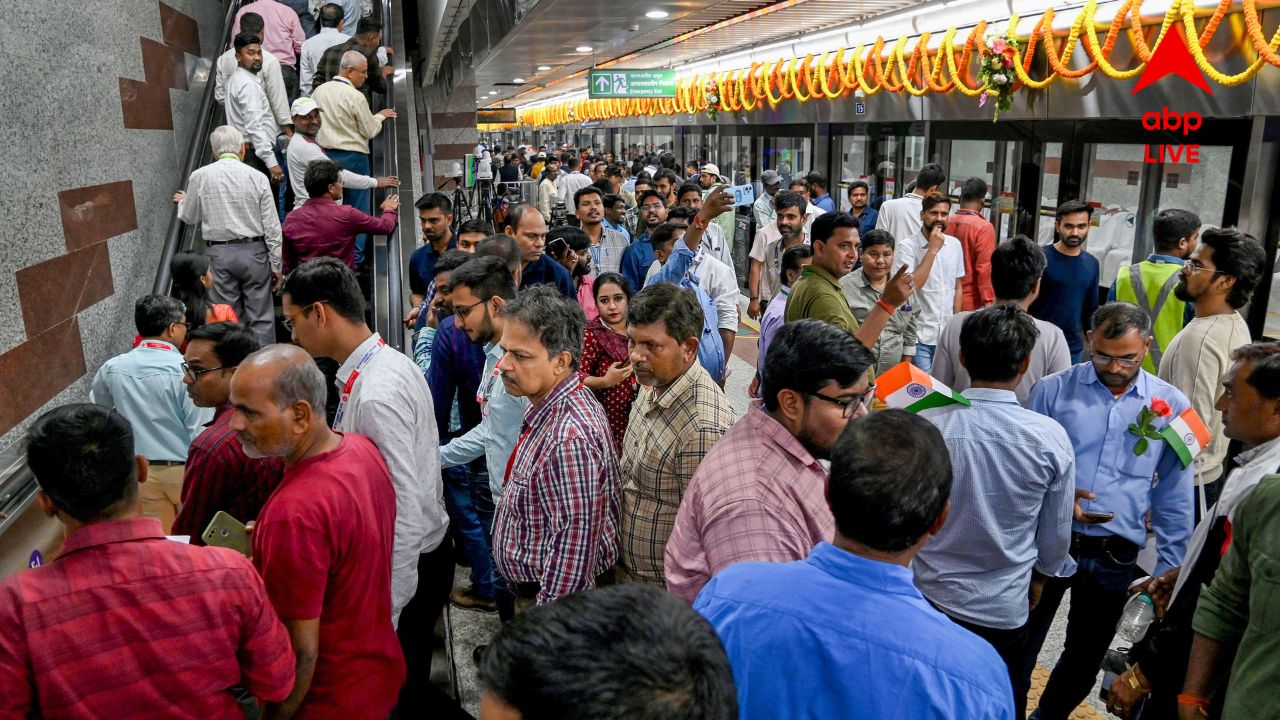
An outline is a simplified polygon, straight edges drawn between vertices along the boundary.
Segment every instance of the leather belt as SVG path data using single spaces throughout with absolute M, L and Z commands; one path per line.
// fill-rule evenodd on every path
M 1096 536 L 1079 533 L 1072 533 L 1071 552 L 1077 556 L 1090 557 L 1097 557 L 1107 553 L 1118 554 L 1123 557 L 1130 555 L 1136 556 L 1140 548 L 1134 543 L 1116 535 L 1109 535 Z
M 150 460 L 148 460 L 148 464 L 152 466 L 168 467 L 175 466 L 181 466 L 185 465 L 185 461 Z
M 241 238 L 236 238 L 228 240 L 207 240 L 205 244 L 211 246 L 216 245 L 241 244 L 255 243 L 254 242 L 264 241 L 264 236 L 260 236 Z
M 536 599 L 540 591 L 541 587 L 539 582 L 525 582 L 513 583 L 509 582 L 508 586 L 513 595 L 517 598 L 529 600 L 530 599 Z M 612 568 L 595 577 L 595 587 L 601 587 L 611 585 L 615 583 L 615 575 L 614 571 Z

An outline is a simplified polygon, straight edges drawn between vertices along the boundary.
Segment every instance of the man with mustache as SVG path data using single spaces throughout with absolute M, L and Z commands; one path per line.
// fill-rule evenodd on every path
M 1061 204 L 1056 213 L 1057 242 L 1044 248 L 1047 263 L 1039 294 L 1028 311 L 1034 316 L 1052 323 L 1060 328 L 1067 340 L 1073 364 L 1080 362 L 1083 348 L 1084 330 L 1097 307 L 1100 269 L 1098 260 L 1082 248 L 1088 236 L 1093 208 L 1084 202 L 1074 200 Z
M 1151 319 L 1136 305 L 1118 302 L 1105 305 L 1094 314 L 1089 338 L 1092 360 L 1046 377 L 1034 386 L 1027 407 L 1053 419 L 1065 429 L 1075 451 L 1076 479 L 1074 518 L 1070 554 L 1077 569 L 1046 579 L 1040 600 L 1027 621 L 1027 644 L 1019 687 L 1028 687 L 1038 654 L 1066 591 L 1072 591 L 1064 650 L 1052 672 L 1039 703 L 1039 720 L 1065 720 L 1090 691 L 1129 595 L 1129 583 L 1134 579 L 1139 550 L 1147 544 L 1147 517 L 1155 534 L 1157 559 L 1152 574 L 1158 576 L 1182 564 L 1192 529 L 1193 469 L 1184 467 L 1174 448 L 1166 442 L 1140 438 L 1129 429 L 1147 409 L 1158 415 L 1148 423 L 1157 432 L 1191 406 L 1183 392 L 1140 368 L 1151 343 Z
M 772 299 L 786 283 L 781 270 L 781 256 L 792 246 L 809 243 L 809 237 L 805 222 L 805 210 L 807 203 L 800 194 L 790 191 L 779 191 L 771 197 L 774 220 L 758 230 L 749 253 L 750 266 L 748 288 L 750 293 L 748 315 L 753 318 L 760 318 Z
M 963 248 L 958 238 L 945 234 L 950 210 L 950 199 L 939 193 L 928 193 L 921 201 L 921 226 L 918 233 L 901 241 L 896 250 L 896 261 L 911 272 L 918 289 L 913 298 L 917 320 L 917 346 L 911 363 L 928 373 L 931 369 L 938 339 L 942 328 L 953 314 L 961 310 L 962 292 L 962 281 L 965 275 Z
M 652 233 L 666 221 L 668 212 L 662 194 L 656 190 L 648 189 L 638 192 L 638 206 L 639 231 L 629 247 L 624 251 L 620 266 L 620 271 L 634 289 L 643 287 L 646 274 L 656 257 L 652 243 Z
M 225 108 L 228 125 L 237 129 L 249 140 L 253 152 L 246 155 L 246 162 L 267 176 L 273 185 L 279 184 L 284 178 L 284 173 L 276 158 L 275 151 L 276 138 L 280 131 L 276 118 L 273 114 L 266 93 L 256 77 L 263 67 L 260 36 L 243 32 L 235 36 L 233 43 L 237 68 L 227 80 Z
M 605 217 L 604 194 L 600 187 L 589 185 L 578 190 L 574 196 L 575 211 L 583 230 L 590 240 L 591 266 L 596 273 L 618 272 L 623 256 L 629 245 L 626 236 L 619 231 L 604 227 L 603 222 Z

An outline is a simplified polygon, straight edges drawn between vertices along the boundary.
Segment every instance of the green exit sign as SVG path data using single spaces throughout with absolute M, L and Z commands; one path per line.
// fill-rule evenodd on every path
M 595 99 L 622 98 L 674 98 L 676 92 L 677 76 L 675 70 L 590 70 L 588 80 L 589 98 Z

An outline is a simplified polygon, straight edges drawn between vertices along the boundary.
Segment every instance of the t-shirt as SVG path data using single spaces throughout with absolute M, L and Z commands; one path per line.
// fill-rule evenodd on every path
M 254 562 L 263 577 L 272 605 L 283 620 L 320 619 L 318 655 L 311 687 L 298 712 L 299 717 L 342 720 L 353 717 L 386 717 L 395 705 L 406 676 L 404 659 L 391 619 L 391 558 L 396 507 L 396 498 L 387 466 L 375 445 L 365 436 L 347 433 L 336 449 L 304 460 L 286 469 L 284 478 L 261 511 L 253 537 Z
M 1028 369 L 1014 390 L 1020 404 L 1025 406 L 1035 383 L 1044 377 L 1066 369 L 1071 365 L 1070 356 L 1063 333 L 1058 327 L 1044 320 L 1034 319 L 1039 332 L 1031 353 Z M 960 334 L 964 320 L 975 311 L 964 311 L 953 316 L 947 323 L 939 337 L 930 374 L 944 384 L 956 391 L 963 392 L 971 387 L 971 379 L 966 368 L 959 362 Z
M 1093 312 L 1098 308 L 1100 267 L 1097 259 L 1086 251 L 1074 256 L 1066 255 L 1056 249 L 1055 245 L 1044 246 L 1047 263 L 1041 282 L 1039 294 L 1028 310 L 1036 318 L 1051 322 L 1062 330 L 1072 355 L 1082 351 L 1084 339 L 1084 330 L 1089 327 Z

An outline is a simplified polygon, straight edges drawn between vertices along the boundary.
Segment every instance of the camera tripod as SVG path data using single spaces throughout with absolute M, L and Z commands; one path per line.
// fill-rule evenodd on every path
M 451 199 L 453 220 L 451 224 L 451 230 L 456 233 L 461 224 L 470 219 L 471 207 L 465 190 L 463 186 L 461 177 L 446 178 L 438 187 L 437 190 L 444 190 L 450 182 L 454 183 L 454 189 Z
M 474 203 L 478 213 L 477 219 L 491 225 L 493 224 L 494 188 L 492 179 L 478 179 L 473 194 Z

